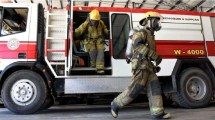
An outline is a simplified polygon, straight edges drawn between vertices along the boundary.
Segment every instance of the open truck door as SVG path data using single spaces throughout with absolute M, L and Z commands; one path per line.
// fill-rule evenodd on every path
M 131 76 L 131 65 L 127 63 L 125 59 L 126 59 L 125 53 L 127 45 L 128 37 L 130 29 L 132 29 L 131 22 L 131 16 L 130 12 L 122 13 L 124 12 L 117 13 L 119 12 L 111 12 L 110 15 L 110 19 L 111 23 L 110 27 L 111 35 L 111 52 L 112 56 L 111 58 L 113 74 L 111 75 L 116 76 Z M 119 67 L 120 66 L 122 67 Z

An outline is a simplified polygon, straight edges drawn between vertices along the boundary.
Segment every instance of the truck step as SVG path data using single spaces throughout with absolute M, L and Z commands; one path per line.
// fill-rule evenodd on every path
M 51 65 L 65 65 L 65 62 L 50 62 Z
M 97 70 L 96 72 L 96 68 L 88 67 L 74 67 L 76 68 L 71 68 L 70 70 L 70 74 L 73 75 L 98 75 Z M 107 67 L 106 66 L 104 75 L 111 75 L 112 68 L 111 67 Z

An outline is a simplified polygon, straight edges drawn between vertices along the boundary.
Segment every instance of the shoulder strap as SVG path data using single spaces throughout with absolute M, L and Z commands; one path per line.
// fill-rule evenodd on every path
M 140 29 L 139 32 L 142 32 L 144 35 L 144 40 L 147 41 L 147 38 L 148 34 L 146 29 Z

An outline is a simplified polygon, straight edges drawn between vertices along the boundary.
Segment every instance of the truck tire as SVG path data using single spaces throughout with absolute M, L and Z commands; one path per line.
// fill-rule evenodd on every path
M 183 71 L 180 75 L 179 81 L 177 85 L 178 87 L 178 92 L 173 95 L 173 98 L 176 103 L 180 106 L 186 108 L 193 108 L 206 107 L 209 103 L 211 99 L 212 95 L 212 87 L 211 82 L 207 74 L 202 70 L 201 69 L 192 67 L 193 68 L 188 68 Z
M 9 109 L 11 111 L 17 114 L 31 114 L 37 112 L 45 101 L 47 94 L 47 88 L 42 77 L 37 73 L 29 70 L 20 70 L 16 72 L 15 72 L 9 76 L 6 80 L 3 85 L 2 92 L 1 90 L 2 97 L 5 107 Z
M 45 110 L 51 107 L 54 103 L 54 98 L 50 95 L 51 96 L 47 96 L 43 104 L 40 109 L 41 110 Z
M 0 97 L 0 108 L 3 108 L 4 106 L 2 99 Z

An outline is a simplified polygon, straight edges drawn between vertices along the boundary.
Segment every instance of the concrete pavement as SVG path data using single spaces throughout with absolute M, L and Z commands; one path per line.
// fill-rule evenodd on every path
M 119 112 L 119 117 L 116 119 L 113 118 L 110 113 L 110 106 L 108 105 L 62 105 L 54 106 L 50 108 L 47 110 L 41 111 L 32 115 L 17 115 L 9 111 L 8 109 L 4 108 L 0 108 L 0 120 L 151 120 L 150 118 L 150 114 L 149 109 L 147 104 L 136 103 L 126 107 Z M 210 106 L 206 108 L 192 109 L 185 109 L 172 106 L 173 107 L 166 107 L 166 112 L 167 112 L 171 113 L 173 117 L 172 120 L 215 120 L 215 104 L 211 104 Z

